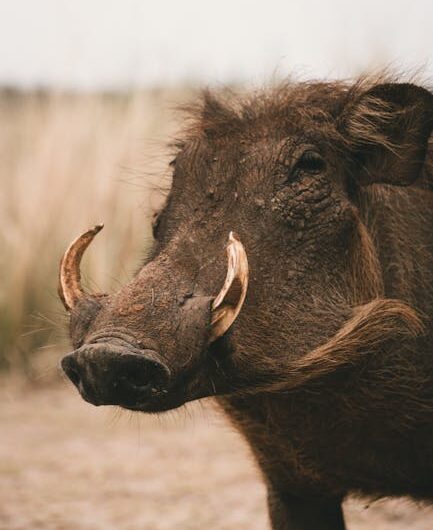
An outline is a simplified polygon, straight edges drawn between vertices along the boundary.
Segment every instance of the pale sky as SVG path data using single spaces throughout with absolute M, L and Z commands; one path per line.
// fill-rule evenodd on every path
M 426 77 L 433 78 L 433 0 L 248 0 L 0 0 L 0 84 L 17 85 L 27 87 L 45 85 L 63 88 L 126 88 L 132 86 L 149 86 L 190 81 L 209 84 L 221 84 L 233 81 L 261 83 L 273 75 L 282 76 L 293 71 L 304 77 L 347 77 L 368 69 L 389 65 L 400 70 L 422 68 Z

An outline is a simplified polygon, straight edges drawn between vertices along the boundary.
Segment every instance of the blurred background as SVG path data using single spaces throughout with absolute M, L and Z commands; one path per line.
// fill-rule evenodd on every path
M 73 237 L 101 220 L 106 226 L 83 261 L 84 277 L 91 289 L 110 290 L 129 279 L 151 239 L 150 219 L 170 184 L 168 146 L 181 126 L 183 118 L 175 110 L 178 105 L 192 101 L 203 87 L 256 89 L 290 75 L 299 78 L 349 78 L 385 67 L 430 81 L 433 73 L 433 5 L 430 0 L 397 0 L 393 2 L 328 0 L 207 1 L 85 0 L 0 0 L 0 393 L 0 419 L 4 433 L 0 436 L 0 490 L 9 492 L 0 501 L 0 529 L 169 528 L 266 528 L 265 494 L 252 461 L 240 440 L 208 405 L 193 406 L 158 420 L 93 409 L 80 400 L 61 378 L 57 367 L 60 357 L 68 348 L 66 317 L 56 294 L 58 261 Z M 353 528 L 409 528 L 432 528 L 433 516 L 402 504 L 378 504 L 366 511 L 363 504 L 352 503 L 348 508 Z M 223 490 L 224 511 L 214 496 L 216 488 Z

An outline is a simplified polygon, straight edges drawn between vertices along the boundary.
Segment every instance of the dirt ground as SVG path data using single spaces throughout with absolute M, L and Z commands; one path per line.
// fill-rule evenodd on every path
M 261 530 L 269 528 L 265 502 L 265 491 L 252 459 L 242 441 L 210 404 L 196 404 L 162 416 L 148 416 L 127 413 L 111 408 L 96 408 L 84 403 L 67 383 L 40 389 L 16 391 L 15 385 L 0 383 L 0 530 L 205 530 Z M 363 502 L 350 500 L 344 505 L 349 530 L 429 530 L 433 528 L 433 511 L 399 500 L 373 503 L 368 509 Z

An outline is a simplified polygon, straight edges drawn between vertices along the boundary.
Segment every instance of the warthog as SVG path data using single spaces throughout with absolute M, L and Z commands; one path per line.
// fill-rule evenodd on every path
M 273 529 L 344 529 L 341 501 L 350 493 L 377 497 L 409 495 L 417 499 L 433 499 L 433 172 L 428 143 L 433 124 L 433 96 L 428 90 L 412 84 L 364 79 L 355 83 L 290 83 L 247 97 L 220 97 L 207 92 L 197 106 L 191 108 L 188 124 L 176 149 L 171 190 L 154 223 L 154 248 L 131 282 L 114 294 L 88 294 L 81 288 L 79 265 L 82 254 L 102 226 L 95 227 L 76 239 L 65 253 L 60 268 L 60 295 L 70 315 L 70 329 L 74 351 L 62 359 L 62 366 L 85 400 L 96 405 L 114 404 L 137 411 L 158 412 L 178 407 L 186 402 L 212 395 L 250 444 L 267 484 L 270 515 Z

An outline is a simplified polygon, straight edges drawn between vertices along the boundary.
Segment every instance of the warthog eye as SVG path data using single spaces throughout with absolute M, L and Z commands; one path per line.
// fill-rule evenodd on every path
M 320 173 L 324 171 L 326 167 L 326 163 L 322 156 L 318 152 L 311 150 L 306 150 L 299 158 L 295 164 L 292 171 L 293 175 L 296 176 L 302 172 L 313 173 L 313 174 Z

